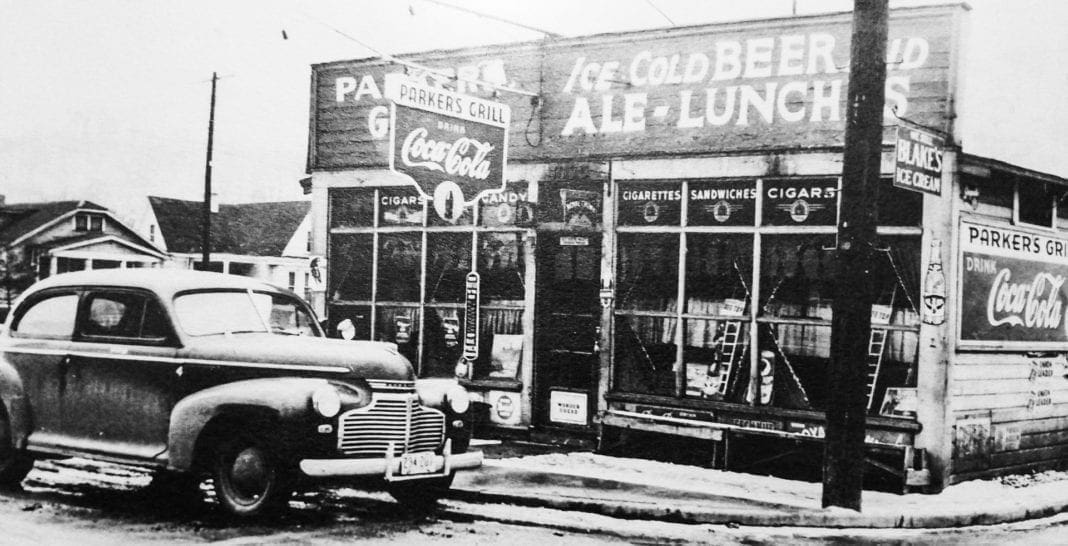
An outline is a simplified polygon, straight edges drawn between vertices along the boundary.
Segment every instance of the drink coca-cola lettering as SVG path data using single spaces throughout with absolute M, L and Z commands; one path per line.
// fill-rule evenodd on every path
M 1059 296 L 1065 280 L 1065 276 L 1046 273 L 1039 273 L 1028 281 L 1016 283 L 1012 282 L 1012 272 L 1006 267 L 998 272 L 990 289 L 987 301 L 987 320 L 991 326 L 1008 325 L 1039 329 L 1058 329 L 1061 325 L 1063 314 L 1063 303 Z
M 400 156 L 405 167 L 416 167 L 445 173 L 451 176 L 467 177 L 476 180 L 486 180 L 490 174 L 490 162 L 487 155 L 495 149 L 492 144 L 467 137 L 461 137 L 452 142 L 427 139 L 427 128 L 422 127 L 412 130 L 403 141 Z

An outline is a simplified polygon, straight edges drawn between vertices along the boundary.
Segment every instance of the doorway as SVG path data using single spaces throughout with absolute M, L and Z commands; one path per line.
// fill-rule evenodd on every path
M 601 258 L 601 235 L 597 233 L 575 233 L 555 231 L 538 233 L 536 297 L 534 407 L 535 425 L 559 427 L 589 427 L 597 381 L 599 361 L 599 327 L 600 323 L 599 292 Z

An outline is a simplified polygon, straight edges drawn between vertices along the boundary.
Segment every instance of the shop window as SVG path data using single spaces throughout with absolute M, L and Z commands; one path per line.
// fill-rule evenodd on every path
M 480 225 L 487 227 L 525 226 L 532 224 L 534 211 L 529 197 L 527 184 L 508 184 L 504 192 L 494 192 L 483 196 L 478 202 L 479 210 Z
M 687 224 L 693 226 L 752 226 L 755 221 L 756 187 L 755 181 L 716 182 L 694 181 L 688 185 Z
M 483 304 L 514 302 L 523 300 L 525 295 L 525 262 L 522 235 L 517 232 L 489 232 L 478 234 L 478 263 L 477 267 L 481 280 L 481 296 Z
M 677 319 L 666 314 L 678 312 L 679 242 L 680 236 L 676 234 L 619 233 L 617 263 L 617 312 L 615 332 L 615 384 L 617 388 L 630 392 L 670 395 L 675 393 L 677 351 L 676 338 Z
M 760 377 L 754 379 L 746 401 L 763 396 L 756 404 L 799 409 L 825 409 L 830 393 L 826 392 L 826 375 L 831 355 L 831 323 L 836 277 L 832 236 L 781 235 L 765 237 L 762 243 L 762 309 L 757 342 Z M 915 365 L 918 347 L 919 236 L 883 237 L 875 246 L 871 282 L 873 300 L 872 319 L 873 334 L 869 340 L 869 379 L 875 382 L 869 389 L 875 411 L 887 387 L 901 387 L 915 381 Z
M 425 307 L 425 315 L 423 349 L 423 355 L 420 376 L 425 377 L 454 377 L 456 366 L 460 361 L 463 349 L 463 339 L 464 309 L 458 306 L 450 307 L 429 307 Z
M 1051 184 L 1021 179 L 1018 183 L 1019 207 L 1019 222 L 1045 227 L 1052 227 L 1055 195 Z
M 628 226 L 665 225 L 676 226 L 680 224 L 682 197 L 681 183 L 647 183 L 643 184 L 621 184 L 618 193 L 618 225 Z
M 923 206 L 923 194 L 915 191 L 894 187 L 891 178 L 880 179 L 880 183 L 877 205 L 878 225 L 893 226 L 918 226 L 922 224 Z
M 367 340 L 371 339 L 371 308 L 367 305 L 345 305 L 331 304 L 329 308 L 329 319 L 327 325 L 327 335 L 331 337 L 340 337 L 337 329 L 339 324 L 346 319 L 350 321 L 354 328 L 354 335 L 353 339 L 362 340 Z
M 519 367 L 524 347 L 522 323 L 524 314 L 522 309 L 483 308 L 480 313 L 480 326 L 479 355 L 474 364 L 472 378 L 477 379 L 502 380 L 518 380 Z
M 836 225 L 837 219 L 838 189 L 838 179 L 833 178 L 809 180 L 805 179 L 764 180 L 763 192 L 764 196 L 762 208 L 763 221 L 764 225 L 787 226 L 816 225 Z
M 372 292 L 373 236 L 369 234 L 330 234 L 329 282 L 329 299 L 336 301 L 370 301 Z
M 962 175 L 962 190 L 977 194 L 976 205 L 980 204 L 1001 209 L 1008 211 L 1012 210 L 1014 199 L 1014 184 L 1011 178 L 1004 176 L 998 176 L 996 172 L 994 178 L 984 178 L 966 174 Z
M 471 260 L 472 238 L 470 233 L 429 233 L 427 237 L 427 259 L 426 274 L 427 278 L 425 302 L 463 303 L 464 299 L 466 273 L 471 271 Z
M 1068 230 L 1068 189 L 1064 188 L 1059 188 L 1056 203 L 1057 226 L 1056 227 L 1062 230 Z
M 376 301 L 399 302 L 419 302 L 421 258 L 422 250 L 420 233 L 380 233 L 378 245 L 378 267 Z
M 374 200 L 375 190 L 371 188 L 330 188 L 328 193 L 330 228 L 363 227 L 372 227 L 374 222 Z
M 376 308 L 375 336 L 377 340 L 395 343 L 400 353 L 414 363 L 418 362 L 418 350 L 420 330 L 419 308 L 412 306 L 386 306 Z
M 691 233 L 687 235 L 686 270 L 686 306 L 684 312 L 691 314 L 716 315 L 733 315 L 742 313 L 747 303 L 752 275 L 752 235 L 704 234 Z
M 617 281 L 617 309 L 623 310 L 673 312 L 677 310 L 678 282 L 679 234 L 619 233 L 616 277 Z
M 379 189 L 378 197 L 379 205 L 378 209 L 379 213 L 378 226 L 420 226 L 424 225 L 425 209 L 425 200 L 414 187 L 390 187 Z

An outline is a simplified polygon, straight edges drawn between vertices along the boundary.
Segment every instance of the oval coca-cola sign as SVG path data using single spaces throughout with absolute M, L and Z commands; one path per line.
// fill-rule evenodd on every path
M 1068 322 L 1065 318 L 1068 301 L 1068 240 L 1009 228 L 961 222 L 961 273 L 960 339 L 963 346 L 1019 348 L 1029 350 L 1068 347 Z
M 507 155 L 507 130 L 510 119 L 509 106 L 407 80 L 398 76 L 387 79 L 386 94 L 392 101 L 390 132 L 390 169 L 407 176 L 427 200 L 438 198 L 470 205 L 487 193 L 503 191 L 505 186 L 504 174 Z M 452 210 L 451 203 L 442 210 Z

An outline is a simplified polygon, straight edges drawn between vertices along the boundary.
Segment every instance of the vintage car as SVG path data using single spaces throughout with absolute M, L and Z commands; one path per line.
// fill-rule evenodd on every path
M 174 493 L 192 490 L 202 477 L 211 477 L 218 505 L 238 516 L 260 515 L 283 506 L 294 489 L 321 479 L 385 487 L 401 503 L 433 503 L 449 489 L 455 471 L 481 466 L 482 453 L 470 450 L 469 394 L 454 381 L 415 380 L 411 363 L 389 343 L 327 339 L 312 310 L 294 293 L 253 279 L 213 273 L 159 269 L 130 269 L 59 274 L 35 284 L 16 301 L 0 340 L 0 485 L 18 485 L 31 469 L 34 458 L 78 456 L 151 468 Z

